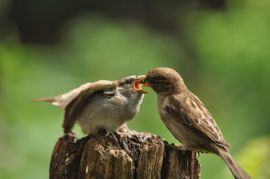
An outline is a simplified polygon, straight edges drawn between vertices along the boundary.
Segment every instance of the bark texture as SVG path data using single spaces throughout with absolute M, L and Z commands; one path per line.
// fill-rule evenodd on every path
M 157 179 L 161 178 L 184 179 L 198 179 L 200 174 L 200 166 L 196 156 L 196 152 L 185 150 L 180 146 L 169 144 L 161 139 L 160 137 L 147 133 L 139 133 L 132 131 L 126 131 L 122 132 L 113 132 L 106 134 L 90 135 L 81 139 L 77 139 L 75 136 L 67 135 L 60 138 L 56 144 L 51 158 L 50 169 L 50 179 L 126 179 Z

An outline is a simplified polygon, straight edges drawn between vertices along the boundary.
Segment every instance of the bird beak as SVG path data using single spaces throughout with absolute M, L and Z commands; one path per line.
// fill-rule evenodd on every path
M 146 77 L 142 80 L 141 79 L 141 84 L 142 82 L 143 86 L 150 87 L 153 85 L 149 82 L 148 81 Z
M 133 88 L 136 92 L 144 94 L 149 93 L 142 88 L 144 85 L 144 83 L 142 82 L 145 78 L 145 75 L 142 75 L 140 76 L 135 80 L 133 84 Z

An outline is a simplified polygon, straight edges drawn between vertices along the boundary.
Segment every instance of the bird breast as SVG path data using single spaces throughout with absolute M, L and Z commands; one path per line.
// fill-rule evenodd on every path
M 165 108 L 170 105 L 170 96 L 168 96 L 164 97 L 160 96 L 158 101 L 159 109 L 159 113 L 162 120 L 165 124 L 167 128 L 168 128 L 175 138 L 182 142 L 187 148 L 195 145 L 192 143 L 196 142 L 193 140 L 196 139 L 196 135 L 191 132 L 190 131 L 189 127 L 183 123 L 183 119 L 179 118 L 177 118 L 172 114 L 168 113 Z
M 128 99 L 122 95 L 117 94 L 111 97 L 107 97 L 101 94 L 103 93 L 94 94 L 89 101 L 82 112 L 82 114 L 78 116 L 78 121 L 84 133 L 88 134 L 97 132 L 101 128 L 113 131 L 119 127 L 126 121 L 131 119 L 138 112 L 139 108 L 142 98 L 134 99 Z

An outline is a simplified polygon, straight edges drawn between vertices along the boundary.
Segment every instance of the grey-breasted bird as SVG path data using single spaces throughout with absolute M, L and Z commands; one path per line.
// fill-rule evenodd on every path
M 63 125 L 64 133 L 69 133 L 74 125 L 75 122 L 77 121 L 85 134 L 92 134 L 97 133 L 100 129 L 104 129 L 108 131 L 114 131 L 127 121 L 133 118 L 138 112 L 144 96 L 145 91 L 141 87 L 140 80 L 145 76 L 129 76 L 116 81 L 102 80 L 96 82 L 83 84 L 79 87 L 59 96 L 44 98 L 34 99 L 34 101 L 41 101 L 48 102 L 65 110 Z
M 151 86 L 158 96 L 158 107 L 160 116 L 166 126 L 175 137 L 182 142 L 183 145 L 188 149 L 203 152 L 208 152 L 216 154 L 221 157 L 228 166 L 235 178 L 242 179 L 247 179 L 251 178 L 237 163 L 230 154 L 229 149 L 230 148 L 229 144 L 225 141 L 220 129 L 203 103 L 188 89 L 179 73 L 170 68 L 154 68 L 147 73 L 146 77 L 142 82 L 147 86 Z

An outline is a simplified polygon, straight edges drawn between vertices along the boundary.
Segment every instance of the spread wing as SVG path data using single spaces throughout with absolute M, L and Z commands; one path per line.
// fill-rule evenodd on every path
M 165 107 L 165 109 L 168 113 L 172 114 L 180 120 L 182 120 L 178 122 L 184 122 L 185 124 L 190 126 L 195 129 L 202 135 L 208 138 L 214 142 L 221 145 L 229 147 L 229 144 L 226 143 L 220 130 L 213 118 L 204 105 L 195 95 L 190 92 L 186 92 L 188 93 L 182 93 L 171 97 L 170 102 L 170 104 Z
M 74 93 L 71 99 L 70 98 L 68 102 L 65 102 L 64 110 L 65 110 L 63 126 L 65 134 L 66 133 L 70 132 L 70 131 L 74 124 L 78 116 L 82 111 L 84 107 L 88 101 L 95 92 L 102 91 L 108 91 L 109 88 L 110 89 L 114 89 L 116 86 L 116 81 L 109 81 L 102 80 L 92 83 L 88 83 L 83 85 L 76 89 L 71 91 L 72 92 Z M 105 95 L 110 95 L 109 91 L 108 94 L 106 93 Z
M 42 102 L 48 102 L 52 104 L 53 105 L 60 107 L 61 109 L 65 109 L 70 102 L 74 100 L 82 91 L 87 90 L 91 90 L 93 87 L 94 83 L 88 83 L 81 85 L 81 86 L 63 94 L 56 96 L 43 98 L 39 98 L 33 99 L 33 101 Z

